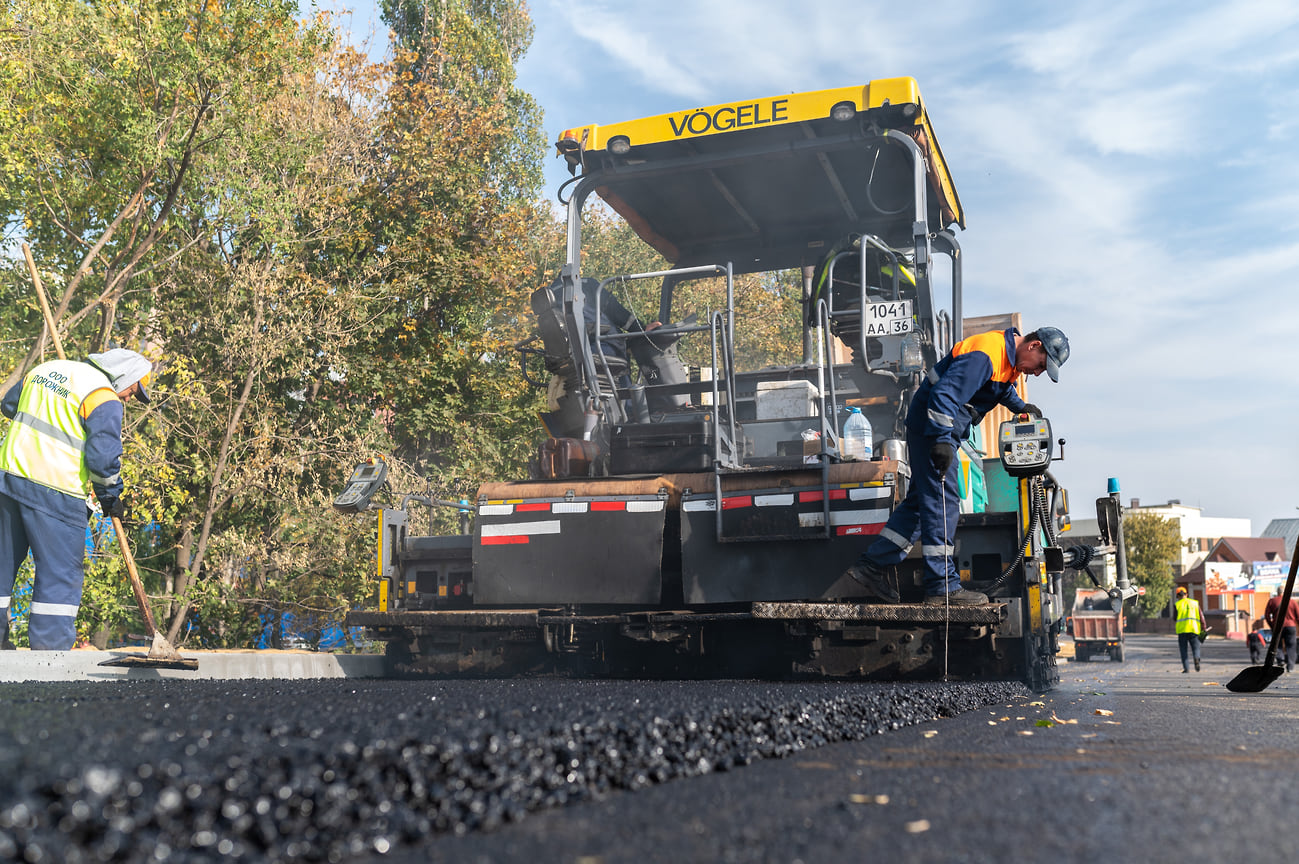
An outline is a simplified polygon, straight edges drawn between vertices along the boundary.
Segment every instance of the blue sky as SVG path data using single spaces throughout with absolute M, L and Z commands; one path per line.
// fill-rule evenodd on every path
M 902 75 L 917 78 L 968 215 L 963 244 L 966 315 L 1020 311 L 1027 325 L 1057 325 L 1069 335 L 1073 352 L 1056 385 L 1042 376 L 1029 384 L 1029 400 L 1041 405 L 1068 446 L 1053 471 L 1070 490 L 1075 517 L 1086 517 L 1111 475 L 1120 478 L 1125 497 L 1155 504 L 1176 498 L 1213 516 L 1250 518 L 1257 535 L 1271 518 L 1299 517 L 1294 368 L 1299 351 L 1299 309 L 1291 297 L 1299 276 L 1299 3 L 1261 0 L 1040 4 L 972 0 L 915 5 L 839 0 L 804 3 L 722 0 L 633 4 L 586 0 L 533 0 L 535 39 L 519 70 L 519 85 L 539 100 L 549 141 L 567 126 L 605 123 L 753 97 L 851 85 Z M 379 46 L 387 37 L 369 0 L 334 0 L 354 12 L 341 20 L 359 40 L 374 31 Z M 549 195 L 568 174 L 549 150 L 545 158 Z

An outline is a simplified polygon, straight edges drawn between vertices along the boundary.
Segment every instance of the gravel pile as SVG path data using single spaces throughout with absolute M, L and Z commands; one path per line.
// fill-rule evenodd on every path
M 524 681 L 408 682 L 382 681 L 184 681 L 169 679 L 90 684 L 56 683 L 0 684 L 0 859 L 33 862 L 250 860 L 342 861 L 415 845 L 429 833 L 491 829 L 545 807 L 780 757 L 831 742 L 849 741 L 1026 694 L 1018 683 L 872 685 L 729 682 Z

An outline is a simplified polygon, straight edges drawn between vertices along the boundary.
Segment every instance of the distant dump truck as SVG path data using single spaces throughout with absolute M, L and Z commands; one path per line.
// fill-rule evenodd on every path
M 1072 626 L 1075 645 L 1075 661 L 1082 662 L 1090 660 L 1092 656 L 1105 653 L 1115 662 L 1124 662 L 1124 643 L 1123 636 L 1124 624 L 1122 608 L 1115 609 L 1107 592 L 1101 589 L 1080 588 L 1077 592 L 1072 612 Z

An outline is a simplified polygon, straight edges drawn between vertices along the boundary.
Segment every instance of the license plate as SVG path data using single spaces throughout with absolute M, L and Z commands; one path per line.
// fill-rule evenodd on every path
M 912 315 L 912 301 L 908 300 L 866 304 L 863 325 L 867 336 L 876 336 L 897 335 L 912 332 L 914 325 Z

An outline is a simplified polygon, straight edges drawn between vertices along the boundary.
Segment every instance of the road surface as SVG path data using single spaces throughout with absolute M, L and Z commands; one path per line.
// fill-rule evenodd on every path
M 695 682 L 474 681 L 468 682 L 147 680 L 0 684 L 0 858 L 35 861 L 241 860 L 575 862 L 804 861 L 1232 861 L 1289 854 L 1288 815 L 1299 802 L 1292 766 L 1299 764 L 1299 676 L 1284 676 L 1261 695 L 1232 695 L 1222 686 L 1248 662 L 1242 643 L 1209 641 L 1204 671 L 1183 675 L 1170 637 L 1132 637 L 1126 663 L 1065 664 L 1060 689 L 1033 695 L 1018 685 L 874 685 Z

